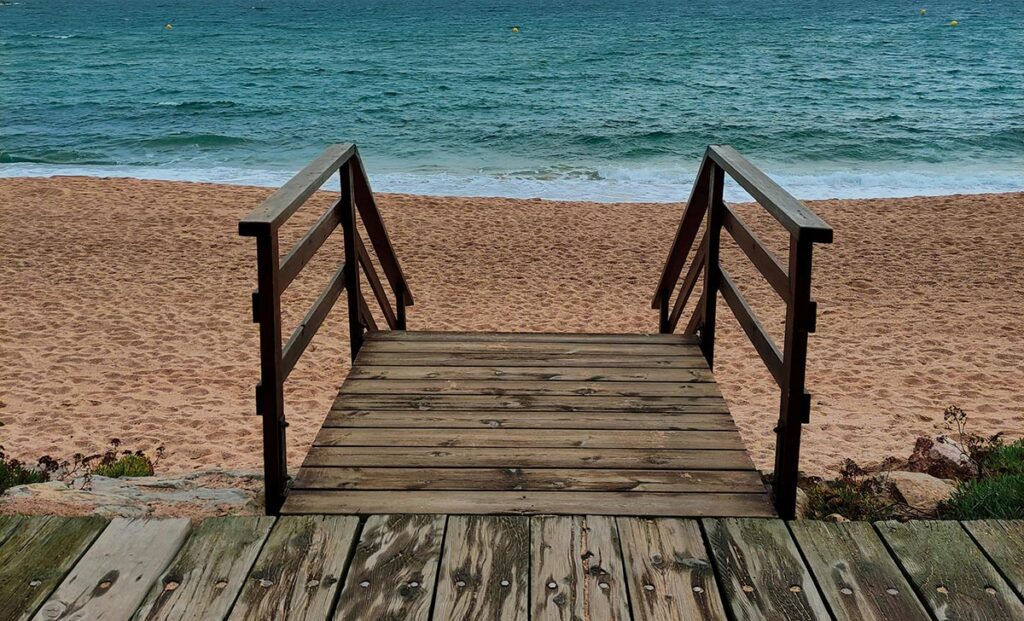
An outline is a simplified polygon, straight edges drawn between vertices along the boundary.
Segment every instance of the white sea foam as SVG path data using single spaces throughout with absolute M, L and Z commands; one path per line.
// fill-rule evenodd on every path
M 577 173 L 554 175 L 442 173 L 416 173 L 382 170 L 375 172 L 372 163 L 368 166 L 375 191 L 434 195 L 491 196 L 608 202 L 668 202 L 685 200 L 693 183 L 696 163 L 674 169 L 602 169 L 593 174 Z M 820 171 L 811 172 L 806 165 L 800 168 L 765 166 L 769 175 L 792 194 L 802 199 L 895 197 L 950 194 L 1024 191 L 1024 167 L 962 166 L 938 166 L 911 168 L 894 165 L 857 170 L 831 170 L 823 164 Z M 0 165 L 0 177 L 70 175 L 196 181 L 244 185 L 279 186 L 290 178 L 297 169 L 245 169 L 229 167 L 179 168 L 96 166 L 64 166 L 20 163 Z M 746 194 L 735 182 L 727 181 L 725 196 L 730 201 L 749 200 Z

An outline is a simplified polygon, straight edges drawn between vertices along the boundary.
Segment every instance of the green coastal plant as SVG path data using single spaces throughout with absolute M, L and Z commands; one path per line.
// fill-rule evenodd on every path
M 157 447 L 155 458 L 151 458 L 141 450 L 134 451 L 118 451 L 122 441 L 116 438 L 110 441 L 110 446 L 104 453 L 84 458 L 87 464 L 99 462 L 89 470 L 94 475 L 114 478 L 152 476 L 155 471 L 155 466 L 164 453 L 164 446 Z
M 986 519 L 1024 519 L 1024 474 L 1012 474 L 979 479 L 962 483 L 947 502 L 943 503 L 940 509 L 941 516 L 946 519 L 963 520 Z
M 0 446 L 0 495 L 12 486 L 44 482 L 50 479 L 47 470 L 27 468 L 21 461 L 14 459 L 9 459 L 4 451 L 2 446 Z
M 803 480 L 801 486 L 807 498 L 805 517 L 811 519 L 824 519 L 834 514 L 842 515 L 845 519 L 874 521 L 892 519 L 895 515 L 896 506 L 892 500 L 891 486 L 886 476 L 869 474 L 851 459 L 845 459 L 841 468 L 839 478 L 827 480 L 816 477 L 808 477 Z

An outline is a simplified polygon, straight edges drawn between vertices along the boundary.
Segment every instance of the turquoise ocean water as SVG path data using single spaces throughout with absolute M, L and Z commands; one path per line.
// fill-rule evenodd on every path
M 677 200 L 685 197 L 705 144 L 732 143 L 801 198 L 881 196 L 1024 190 L 1024 0 L 938 0 L 915 2 L 874 0 L 510 0 L 4 0 L 0 2 L 0 176 L 81 173 L 278 185 L 331 141 L 356 141 L 363 152 L 376 190 L 441 194 L 525 196 L 606 200 Z

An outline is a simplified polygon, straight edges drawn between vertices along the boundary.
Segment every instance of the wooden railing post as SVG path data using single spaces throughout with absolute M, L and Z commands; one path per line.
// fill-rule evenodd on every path
M 665 296 L 661 298 L 659 305 L 659 332 L 663 334 L 669 334 L 673 332 L 673 327 L 669 319 L 669 312 L 670 296 Z
M 359 268 L 355 235 L 356 231 L 354 192 L 354 170 L 350 160 L 340 167 L 341 191 L 341 221 L 344 239 L 344 271 L 347 291 L 351 357 L 355 359 L 364 341 L 364 326 L 360 316 Z
M 799 465 L 799 456 L 802 426 L 809 418 L 810 403 L 805 387 L 808 334 L 813 330 L 815 309 L 810 297 L 812 264 L 813 242 L 795 235 L 791 237 L 789 263 L 790 300 L 787 309 L 779 423 L 776 429 L 777 438 L 775 466 L 773 480 L 773 493 L 776 509 L 782 519 L 793 519 L 795 512 Z
M 707 242 L 704 269 L 703 317 L 699 331 L 701 348 L 710 368 L 714 366 L 714 356 L 717 296 L 721 274 L 719 265 L 720 243 L 724 205 L 723 199 L 724 171 L 720 166 L 712 163 L 709 182 L 708 197 L 708 210 L 706 236 Z
M 278 235 L 276 230 L 269 227 L 257 236 L 258 287 L 254 301 L 254 318 L 260 325 L 261 380 L 257 388 L 257 412 L 262 415 L 263 423 L 265 495 L 265 508 L 267 515 L 277 515 L 284 501 L 288 476 L 287 471 L 285 420 L 284 408 L 281 336 Z

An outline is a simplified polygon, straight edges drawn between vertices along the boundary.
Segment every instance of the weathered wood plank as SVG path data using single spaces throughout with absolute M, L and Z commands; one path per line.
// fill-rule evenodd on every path
M 482 468 L 417 468 L 395 467 L 363 468 L 324 468 L 307 467 L 300 469 L 292 489 L 377 490 L 432 490 L 471 491 L 475 490 L 574 491 L 711 492 L 763 493 L 765 488 L 757 471 L 639 470 Z
M 69 518 L 50 516 L 20 518 L 9 520 L 9 524 L 18 526 L 17 530 L 12 532 L 0 548 L 0 620 L 7 621 L 30 619 L 40 605 L 61 581 L 72 566 L 88 548 L 106 525 L 106 521 L 99 517 Z
M 827 620 L 831 618 L 797 549 L 784 522 L 777 520 L 705 519 L 703 524 L 725 598 L 734 618 L 746 619 Z
M 17 515 L 13 515 L 11 516 L 0 516 L 0 545 L 19 527 L 24 517 Z
M 461 621 L 467 619 L 489 619 L 515 621 L 525 621 L 529 618 L 527 609 L 530 559 L 530 532 L 528 519 L 524 517 L 478 516 L 449 516 L 433 617 L 435 621 Z
M 361 350 L 359 356 L 359 364 L 371 366 L 433 366 L 448 367 L 453 366 L 518 367 L 599 368 L 613 366 L 619 368 L 648 368 L 707 369 L 707 362 L 695 346 L 687 355 L 675 356 L 637 356 L 627 358 L 613 354 L 581 354 L 571 355 L 561 354 L 494 352 L 412 352 L 398 353 Z
M 613 366 L 603 367 L 575 367 L 561 368 L 546 366 L 450 366 L 442 367 L 427 365 L 422 366 L 384 365 L 378 366 L 359 364 L 349 372 L 348 378 L 368 380 L 432 380 L 455 381 L 474 380 L 586 382 L 714 382 L 714 377 L 710 370 L 702 368 L 641 368 L 625 369 Z
M 586 516 L 540 516 L 532 518 L 531 537 L 531 618 L 535 621 L 554 620 L 574 621 L 578 619 L 630 620 L 618 535 L 614 521 L 608 517 Z
M 207 518 L 199 524 L 168 568 L 161 575 L 134 617 L 134 621 L 174 621 L 184 619 L 205 620 L 224 620 L 246 581 L 246 577 L 271 529 L 275 518 L 239 516 Z
M 916 521 L 907 523 L 879 522 L 876 526 L 929 609 L 937 619 L 963 620 L 1024 619 L 1024 605 L 1007 583 L 957 522 L 931 521 Z
M 681 449 L 713 449 L 742 450 L 744 445 L 738 431 L 663 431 L 606 430 L 602 431 L 570 430 L 546 430 L 542 435 L 533 430 L 517 429 L 418 429 L 414 431 L 400 428 L 322 428 L 314 442 L 314 446 L 392 446 L 510 448 L 599 448 L 676 450 Z
M 359 520 L 354 517 L 307 516 L 279 518 L 259 555 L 231 612 L 229 619 L 236 621 L 259 619 L 319 620 L 326 619 L 329 613 L 354 542 Z
M 324 423 L 323 427 L 360 427 L 367 428 L 390 427 L 429 428 L 543 429 L 579 429 L 600 430 L 604 429 L 667 430 L 737 430 L 734 422 L 723 403 L 720 413 L 691 413 L 630 414 L 615 412 L 593 412 L 471 411 L 422 412 L 405 410 L 331 410 Z
M 556 355 L 601 354 L 625 357 L 636 356 L 689 356 L 693 354 L 692 344 L 640 343 L 621 344 L 594 342 L 562 342 L 564 343 L 522 341 L 518 342 L 421 341 L 403 340 L 399 341 L 373 340 L 365 343 L 366 349 L 376 353 L 392 352 L 399 353 L 424 353 L 437 352 L 446 353 L 457 352 L 503 354 L 535 354 Z
M 381 333 L 368 340 L 394 341 L 491 342 L 537 342 L 560 343 L 586 343 L 591 342 L 621 344 L 644 344 L 648 343 L 665 344 L 696 344 L 696 338 L 673 334 L 628 334 L 606 333 L 556 333 L 534 332 L 523 333 L 505 332 L 478 332 L 409 331 L 402 333 Z
M 734 516 L 767 517 L 775 515 L 765 494 L 701 493 L 673 494 L 653 494 L 642 492 L 495 492 L 479 491 L 458 493 L 423 491 L 351 491 L 295 490 L 290 493 L 282 511 L 287 514 L 355 514 L 398 513 L 423 514 L 567 514 L 590 513 L 598 515 L 634 515 L 638 513 L 654 516 Z
M 383 515 L 372 515 L 367 520 L 349 570 L 334 618 L 340 620 L 375 619 L 413 620 L 428 621 L 439 561 L 444 538 L 445 516 Z
M 348 394 L 342 391 L 335 400 L 331 409 L 372 409 L 432 411 L 443 410 L 467 410 L 472 411 L 501 409 L 516 410 L 579 412 L 613 411 L 617 412 L 648 413 L 718 412 L 724 407 L 724 400 L 719 396 L 697 397 L 628 397 L 606 396 L 544 396 L 526 395 L 512 396 L 490 395 L 440 395 Z
M 398 465 L 406 467 L 456 467 L 543 468 L 672 469 L 737 470 L 751 470 L 755 467 L 746 451 L 711 450 L 676 450 L 584 449 L 457 448 L 435 447 L 312 447 L 305 458 L 304 467 L 319 466 L 387 467 Z
M 930 617 L 870 524 L 866 522 L 836 523 L 808 520 L 790 522 L 791 530 L 798 543 L 817 582 L 835 617 L 840 621 L 888 621 L 897 619 L 903 621 L 928 620 Z
M 725 621 L 727 617 L 714 575 L 714 571 L 703 543 L 699 525 L 696 521 L 671 519 L 617 518 L 618 528 L 622 542 L 622 548 L 634 620 L 657 621 L 670 619 L 689 620 L 704 619 Z
M 529 395 L 552 397 L 564 396 L 601 397 L 720 397 L 721 393 L 716 383 L 710 382 L 614 382 L 610 381 L 588 382 L 566 381 L 553 382 L 545 380 L 531 381 L 518 381 L 502 379 L 470 380 L 410 380 L 388 379 L 383 380 L 363 379 L 348 379 L 341 390 L 348 394 L 387 395 L 501 395 L 514 396 Z
M 962 522 L 964 526 L 1001 573 L 1014 588 L 1019 596 L 1024 597 L 1024 520 L 979 520 Z
M 35 618 L 40 621 L 63 619 L 101 619 L 105 621 L 130 618 L 160 574 L 170 562 L 188 535 L 190 524 L 188 519 L 171 519 L 161 520 L 114 518 L 40 609 Z

